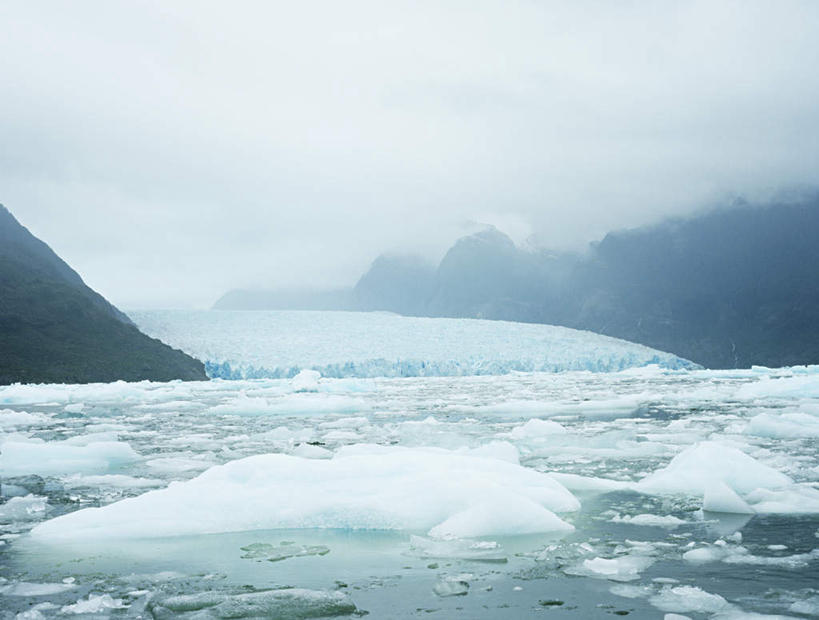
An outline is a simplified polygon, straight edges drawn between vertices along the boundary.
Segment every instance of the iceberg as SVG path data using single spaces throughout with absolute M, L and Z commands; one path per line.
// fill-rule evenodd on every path
M 675 493 L 704 496 L 709 488 L 716 482 L 722 482 L 733 491 L 740 494 L 747 494 L 758 488 L 776 489 L 793 485 L 793 480 L 784 474 L 760 462 L 734 447 L 713 441 L 703 441 L 686 449 L 672 459 L 668 466 L 648 476 L 635 485 L 636 490 L 647 493 Z
M 331 460 L 311 459 L 281 454 L 264 454 L 241 459 L 208 469 L 196 478 L 98 508 L 83 509 L 39 524 L 30 532 L 33 538 L 46 541 L 65 541 L 161 537 L 272 529 L 322 528 L 428 531 L 431 536 L 458 537 L 563 532 L 573 528 L 553 513 L 579 510 L 580 503 L 567 489 L 547 475 L 501 459 L 442 449 L 355 445 L 340 449 Z
M 506 374 L 517 371 L 534 372 L 588 371 L 609 372 L 651 365 L 673 370 L 699 368 L 696 364 L 674 355 L 629 342 L 584 331 L 550 325 L 469 319 L 407 317 L 381 312 L 289 311 L 142 311 L 129 314 L 142 331 L 204 361 L 210 378 L 237 379 L 292 378 L 297 391 L 315 391 L 319 375 L 302 373 L 307 369 L 327 378 L 492 375 Z

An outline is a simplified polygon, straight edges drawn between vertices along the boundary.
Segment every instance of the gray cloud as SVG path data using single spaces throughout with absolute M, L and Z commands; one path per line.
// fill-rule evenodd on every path
M 254 285 L 333 285 L 350 283 L 381 250 L 419 251 L 435 258 L 475 221 L 493 223 L 522 240 L 532 234 L 544 245 L 575 248 L 615 227 L 636 225 L 687 211 L 738 193 L 751 197 L 794 184 L 819 184 L 819 5 L 813 2 L 408 2 L 404 3 L 90 2 L 21 2 L 0 4 L 0 200 L 80 271 L 90 284 L 122 306 L 208 305 L 227 288 Z

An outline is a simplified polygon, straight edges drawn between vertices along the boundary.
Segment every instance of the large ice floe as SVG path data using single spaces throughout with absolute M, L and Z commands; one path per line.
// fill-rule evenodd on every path
M 127 537 L 143 538 L 251 530 L 308 528 L 372 529 L 427 531 L 437 537 L 471 537 L 538 533 L 571 530 L 571 526 L 553 513 L 575 511 L 581 506 L 575 497 L 549 476 L 507 461 L 445 450 L 359 445 L 340 450 L 332 460 L 315 460 L 280 454 L 256 455 L 211 468 L 194 479 L 101 508 L 87 508 L 38 525 L 31 533 L 35 539 L 91 539 Z
M 549 371 L 583 370 L 606 372 L 655 364 L 668 368 L 694 368 L 694 364 L 676 356 L 622 340 L 557 326 L 467 319 L 405 317 L 389 313 L 264 311 L 254 312 L 151 311 L 131 313 L 132 317 L 143 331 L 205 361 L 209 376 L 232 379 L 292 377 L 303 369 L 313 369 L 328 377 L 421 376 L 495 375 L 516 371 Z
M 201 345 L 218 344 L 211 359 L 231 362 L 231 368 L 280 368 L 281 378 L 82 385 L 17 385 L 0 387 L 0 619 L 87 617 L 200 618 L 327 617 L 516 619 L 558 614 L 567 617 L 695 618 L 812 617 L 819 608 L 816 575 L 819 568 L 819 367 L 712 371 L 641 363 L 616 371 L 626 349 L 603 347 L 595 365 L 588 335 L 572 332 L 563 349 L 544 352 L 568 369 L 576 353 L 582 370 L 514 373 L 515 364 L 494 364 L 519 356 L 519 370 L 536 367 L 542 341 L 526 341 L 533 332 L 490 321 L 465 329 L 463 339 L 483 336 L 504 355 L 492 359 L 451 333 L 461 324 L 431 321 L 432 344 L 410 328 L 393 343 L 377 343 L 379 321 L 402 320 L 381 314 L 310 316 L 291 320 L 297 335 L 279 334 L 270 326 L 288 316 L 220 313 L 204 322 L 193 313 L 190 324 L 161 312 L 154 319 L 172 318 L 163 329 L 179 331 L 177 344 L 191 337 L 198 321 L 216 330 Z M 368 347 L 388 361 L 361 367 Z M 343 346 L 330 343 L 329 326 L 340 327 Z M 385 374 L 453 374 L 449 376 L 370 376 L 380 369 Z M 351 366 L 334 355 L 349 346 Z M 370 320 L 377 327 L 368 336 L 360 330 Z M 233 326 L 245 319 L 257 329 Z

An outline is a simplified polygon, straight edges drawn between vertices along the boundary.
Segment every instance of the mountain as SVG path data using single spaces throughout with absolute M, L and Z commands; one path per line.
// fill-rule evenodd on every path
M 366 273 L 360 278 L 353 291 L 356 309 L 368 311 L 390 311 L 410 316 L 426 314 L 428 301 L 434 289 L 435 281 L 435 267 L 419 257 L 409 256 L 394 256 L 382 255 L 377 258 Z
M 456 241 L 433 274 L 424 275 L 417 294 L 402 296 L 394 292 L 399 283 L 413 280 L 412 271 L 394 263 L 388 277 L 375 277 L 374 271 L 386 271 L 375 263 L 356 288 L 367 282 L 367 309 L 388 309 L 403 314 L 496 319 L 553 324 L 597 332 L 667 351 L 711 368 L 819 364 L 819 197 L 808 197 L 796 203 L 757 205 L 741 203 L 686 219 L 669 220 L 653 226 L 610 233 L 583 255 L 559 254 L 521 250 L 506 235 L 492 228 Z
M 608 234 L 594 249 L 588 262 L 578 266 L 572 292 L 576 315 L 566 324 L 646 344 L 716 368 L 762 365 L 773 367 L 819 362 L 819 200 L 813 199 L 797 204 L 757 206 L 745 204 L 711 212 L 692 219 L 668 221 L 653 227 Z
M 4 206 L 0 205 L 0 384 L 50 382 L 72 383 L 151 380 L 207 380 L 202 363 L 187 355 L 141 333 L 126 316 L 85 284 L 79 275 L 55 254 L 50 248 L 21 225 Z

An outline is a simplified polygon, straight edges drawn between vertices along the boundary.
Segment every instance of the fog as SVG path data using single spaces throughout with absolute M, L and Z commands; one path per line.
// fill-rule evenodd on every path
M 611 229 L 644 224 L 743 196 L 754 201 L 790 187 L 819 186 L 819 4 L 812 2 L 389 2 L 173 2 L 29 2 L 0 3 L 0 201 L 85 277 L 86 282 L 121 307 L 208 307 L 222 292 L 235 287 L 321 287 L 353 284 L 374 257 L 384 251 L 417 252 L 436 260 L 456 238 L 484 223 L 496 225 L 520 243 L 577 249 Z

